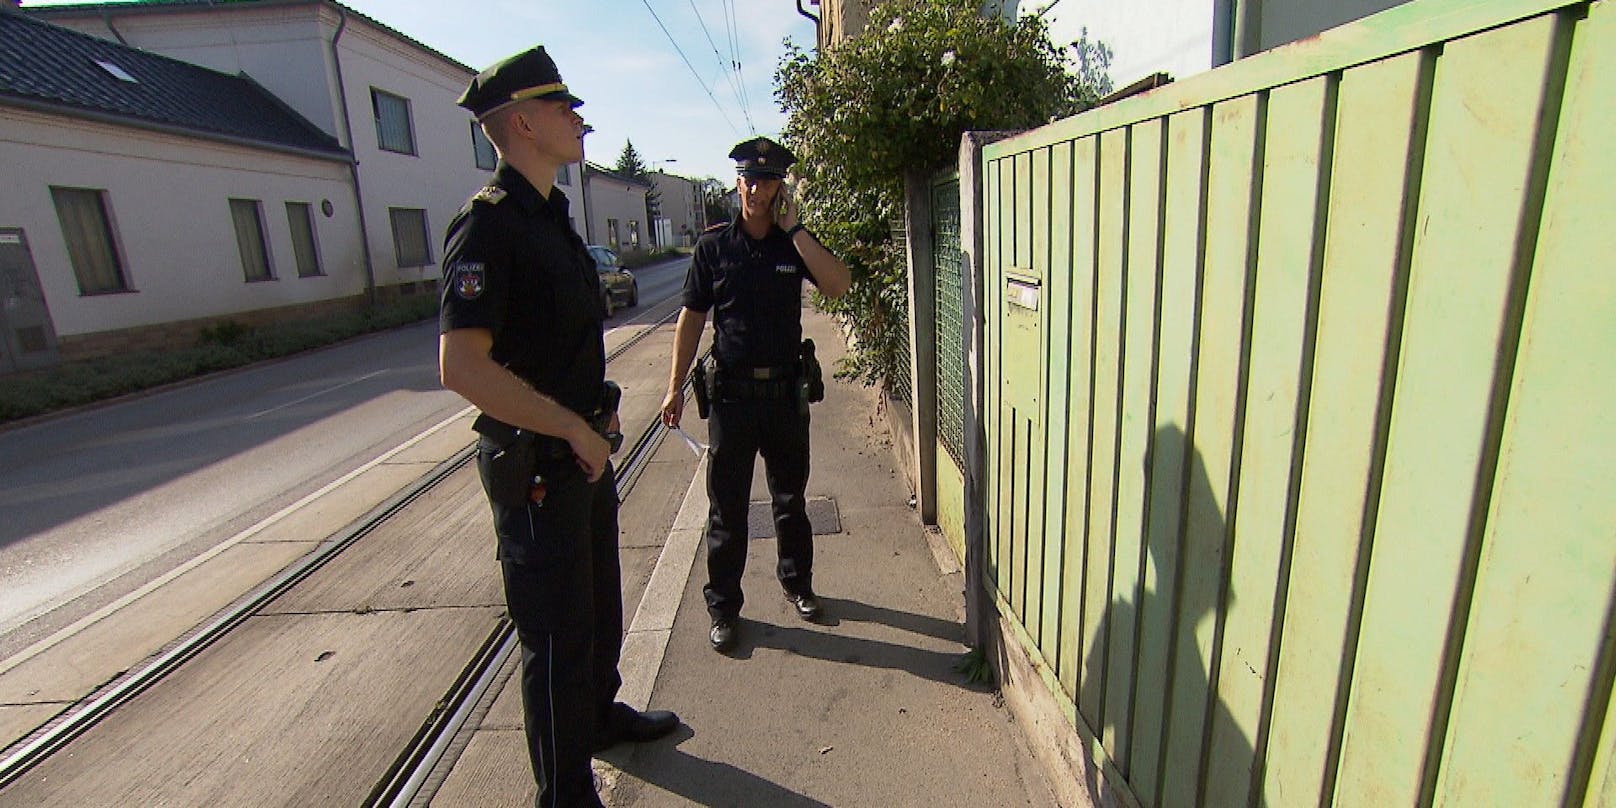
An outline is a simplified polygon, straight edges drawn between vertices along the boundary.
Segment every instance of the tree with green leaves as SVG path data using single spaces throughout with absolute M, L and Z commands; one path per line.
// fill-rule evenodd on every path
M 1011 21 L 981 14 L 979 0 L 890 0 L 873 9 L 866 32 L 830 50 L 810 54 L 789 43 L 775 74 L 776 96 L 789 117 L 782 136 L 799 157 L 800 195 L 815 235 L 850 266 L 855 280 L 850 292 L 837 301 L 819 299 L 819 305 L 851 326 L 856 343 L 840 375 L 874 385 L 894 379 L 907 360 L 907 293 L 905 254 L 892 232 L 902 222 L 904 178 L 925 176 L 954 163 L 963 131 L 1027 129 L 1091 106 L 1102 90 L 1089 66 L 1108 55 L 1085 38 L 1066 48 L 1052 43 L 1044 19 L 1030 14 Z

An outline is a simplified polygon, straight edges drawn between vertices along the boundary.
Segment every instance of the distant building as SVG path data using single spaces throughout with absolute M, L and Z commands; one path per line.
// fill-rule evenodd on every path
M 649 249 L 652 244 L 646 210 L 646 194 L 653 186 L 586 161 L 584 170 L 588 218 L 584 235 L 589 243 L 605 245 L 615 250 Z
M 658 197 L 659 218 L 653 224 L 653 230 L 656 234 L 656 245 L 660 247 L 692 246 L 695 239 L 705 227 L 704 207 L 700 187 L 697 182 L 688 178 L 662 172 L 651 172 L 649 176 Z

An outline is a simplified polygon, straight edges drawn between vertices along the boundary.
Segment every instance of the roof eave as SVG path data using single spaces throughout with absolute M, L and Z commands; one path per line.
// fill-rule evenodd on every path
M 355 163 L 352 153 L 344 149 L 325 150 L 278 143 L 154 121 L 137 117 L 83 108 L 71 105 L 13 96 L 0 96 L 0 104 L 32 111 L 60 115 L 165 134 L 213 141 L 296 156 L 347 164 Z

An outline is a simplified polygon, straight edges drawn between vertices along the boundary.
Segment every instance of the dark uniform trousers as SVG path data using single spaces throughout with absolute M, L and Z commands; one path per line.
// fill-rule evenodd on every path
M 811 592 L 813 553 L 812 533 L 805 507 L 805 492 L 809 471 L 809 417 L 793 395 L 745 400 L 721 400 L 713 403 L 709 423 L 711 450 L 707 487 L 710 503 L 707 537 L 708 581 L 703 591 L 712 618 L 737 616 L 743 604 L 741 582 L 747 555 L 748 529 L 747 516 L 755 457 L 763 457 L 778 542 L 777 576 L 783 588 L 791 592 Z
M 613 468 L 609 464 L 598 481 L 590 484 L 571 456 L 548 462 L 539 469 L 548 481 L 543 504 L 512 508 L 491 502 L 501 553 L 506 602 L 522 646 L 522 692 L 530 761 L 540 790 L 535 806 L 599 806 L 590 763 L 596 734 L 604 732 L 621 679 L 618 668 L 623 626 L 618 545 L 618 507 Z M 487 480 L 487 461 L 495 450 L 485 441 L 479 450 L 479 470 Z

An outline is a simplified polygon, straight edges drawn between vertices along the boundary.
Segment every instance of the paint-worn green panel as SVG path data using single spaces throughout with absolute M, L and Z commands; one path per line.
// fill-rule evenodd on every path
M 1174 593 L 1179 570 L 1181 524 L 1187 451 L 1192 368 L 1196 341 L 1203 209 L 1203 177 L 1207 111 L 1195 108 L 1169 118 L 1162 237 L 1162 268 L 1158 365 L 1155 383 L 1155 429 L 1151 444 L 1151 471 L 1146 545 L 1149 557 L 1139 613 L 1138 681 L 1135 691 L 1128 775 L 1143 805 L 1156 805 L 1159 767 L 1169 690 L 1168 667 L 1174 629 Z
M 1068 433 L 1067 456 L 1068 477 L 1075 490 L 1068 493 L 1065 511 L 1065 539 L 1068 548 L 1062 569 L 1062 606 L 1063 621 L 1058 678 L 1074 700 L 1079 691 L 1079 669 L 1084 663 L 1087 644 L 1083 631 L 1092 605 L 1084 601 L 1084 578 L 1088 529 L 1088 470 L 1090 461 L 1091 385 L 1093 361 L 1093 314 L 1096 196 L 1098 161 L 1097 139 L 1089 138 L 1073 143 L 1072 202 L 1072 253 L 1069 370 L 1067 404 L 1073 421 Z
M 1089 514 L 1084 583 L 1084 671 L 1079 698 L 1079 709 L 1095 730 L 1110 740 L 1103 714 L 1109 615 L 1113 606 L 1110 596 L 1111 561 L 1114 548 L 1113 518 L 1123 279 L 1125 251 L 1124 213 L 1125 203 L 1126 131 L 1114 130 L 1100 136 L 1097 240 L 1096 244 L 1097 266 L 1094 307 L 1094 351 L 1092 428 L 1092 449 L 1089 465 Z
M 1215 654 L 1215 636 L 1226 551 L 1229 494 L 1239 426 L 1237 422 L 1247 284 L 1250 267 L 1249 241 L 1254 163 L 1262 100 L 1254 96 L 1225 102 L 1213 107 L 1207 205 L 1207 223 L 1197 379 L 1194 407 L 1193 454 L 1184 543 L 1183 578 L 1179 603 L 1176 647 L 1172 668 L 1172 704 L 1163 768 L 1162 806 L 1196 804 L 1205 725 L 1211 696 L 1210 673 Z
M 1028 499 L 1023 540 L 1024 552 L 1020 555 L 1022 588 L 1023 623 L 1041 650 L 1045 641 L 1042 635 L 1044 576 L 1043 564 L 1047 543 L 1057 540 L 1045 530 L 1046 520 L 1044 509 L 1047 487 L 1048 440 L 1047 436 L 1048 412 L 1052 408 L 1045 371 L 1050 353 L 1042 340 L 1049 332 L 1049 257 L 1052 179 L 1050 172 L 1050 150 L 1046 148 L 1032 153 L 1030 190 L 1032 229 L 1030 263 L 1033 275 L 1046 280 L 1037 312 L 1041 325 L 1039 342 L 1033 355 L 1039 358 L 1037 379 L 1040 385 L 1039 427 L 1029 437 Z
M 1302 387 L 1316 247 L 1324 232 L 1318 219 L 1321 157 L 1333 101 L 1332 78 L 1322 77 L 1277 89 L 1269 96 L 1263 153 L 1262 184 L 1245 416 L 1228 584 L 1224 599 L 1224 625 L 1208 757 L 1205 802 L 1214 805 L 1245 805 L 1252 786 L 1255 747 L 1260 730 L 1281 556 L 1288 539 L 1293 466 L 1298 432 L 1298 398 Z
M 1014 226 L 1015 198 L 1013 159 L 992 162 L 988 174 L 987 192 L 990 199 L 997 199 L 988 227 L 991 264 L 985 276 L 986 297 L 990 303 L 992 315 L 988 322 L 991 365 L 986 389 L 993 398 L 986 407 L 989 419 L 987 436 L 989 441 L 991 537 L 992 545 L 990 579 L 1008 601 L 1011 565 L 1007 561 L 1011 526 L 1009 522 L 1010 476 L 1006 473 L 1013 435 L 1006 425 L 1002 409 L 1002 386 L 1004 375 L 1004 316 L 1006 305 L 1003 294 L 1005 268 L 1011 263 L 1011 243 Z
M 1557 127 L 1565 135 L 1555 143 L 1506 420 L 1437 793 L 1440 804 L 1561 805 L 1577 746 L 1591 692 L 1612 685 L 1597 680 L 1616 570 L 1616 424 L 1607 407 L 1589 406 L 1616 391 L 1616 271 L 1616 233 L 1608 218 L 1616 208 L 1616 156 L 1610 140 L 1616 120 L 1616 4 L 1595 5 L 1589 18 L 1576 26 L 1568 73 L 1573 77 Z M 1605 256 L 1605 271 L 1590 271 L 1589 256 Z
M 1164 121 L 1152 121 L 1133 127 L 1129 135 L 1128 218 L 1128 244 L 1123 334 L 1122 399 L 1119 429 L 1115 558 L 1113 568 L 1106 699 L 1107 745 L 1118 768 L 1126 773 L 1130 753 L 1139 606 L 1141 602 L 1141 572 L 1144 561 L 1144 513 L 1148 483 L 1147 448 L 1153 429 L 1155 318 L 1160 253 L 1159 249 Z
M 1313 804 L 1324 784 L 1359 547 L 1364 530 L 1364 504 L 1373 476 L 1382 372 L 1401 243 L 1403 197 L 1408 178 L 1407 144 L 1411 142 L 1419 95 L 1422 56 L 1414 54 L 1348 71 L 1340 80 L 1320 294 L 1313 381 L 1282 640 L 1267 747 L 1263 800 L 1271 806 Z
M 937 518 L 939 527 L 958 561 L 963 564 L 965 557 L 966 485 L 964 472 L 944 449 L 943 443 L 938 442 Z
M 1589 808 L 1609 808 L 1616 805 L 1616 699 L 1608 703 L 1603 719 L 1603 731 L 1599 738 L 1586 797 L 1580 804 Z
M 1034 268 L 1032 211 L 1034 204 L 1032 185 L 1032 153 L 1023 153 L 1014 157 L 1015 223 L 1013 239 L 1012 261 L 1013 265 L 1025 271 Z
M 1077 420 L 1079 429 L 1086 427 L 1082 418 L 1073 419 L 1069 396 L 1071 310 L 1077 297 L 1072 290 L 1072 228 L 1071 143 L 1061 143 L 1052 148 L 1049 170 L 1051 175 L 1050 226 L 1050 262 L 1047 280 L 1049 395 L 1047 410 L 1048 438 L 1046 504 L 1043 526 L 1044 538 L 1042 620 L 1038 630 L 1042 655 L 1052 668 L 1057 668 L 1062 644 L 1062 627 L 1077 617 L 1062 614 L 1063 554 L 1075 546 L 1064 529 L 1066 502 L 1075 489 L 1067 463 L 1068 431 L 1073 420 Z
M 1412 0 L 1350 24 L 1322 32 L 1301 45 L 1273 49 L 1117 103 L 1100 106 L 1090 111 L 988 146 L 984 153 L 990 159 L 1060 141 L 1085 138 L 1093 134 L 1197 106 L 1217 103 L 1304 78 L 1322 75 L 1397 56 L 1481 30 L 1506 25 L 1560 9 L 1573 9 L 1587 4 L 1585 0 Z
M 1444 659 L 1455 596 L 1462 591 L 1462 561 L 1472 537 L 1472 519 L 1479 476 L 1486 471 L 1484 454 L 1501 348 L 1507 349 L 1507 310 L 1538 115 L 1551 57 L 1555 20 L 1540 18 L 1449 43 L 1437 63 L 1427 152 L 1382 489 L 1336 795 L 1340 805 L 1410 805 L 1420 798 L 1431 736 L 1432 717 L 1441 697 Z

